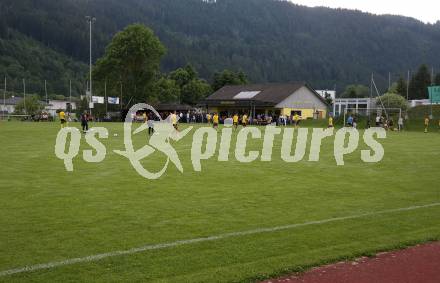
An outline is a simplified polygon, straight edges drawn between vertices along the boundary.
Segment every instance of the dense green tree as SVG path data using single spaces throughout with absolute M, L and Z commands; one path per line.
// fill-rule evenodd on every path
M 439 73 L 435 76 L 434 83 L 435 85 L 440 86 L 440 73 Z
M 407 83 L 402 76 L 400 76 L 397 82 L 396 91 L 396 93 L 404 97 L 406 97 L 407 93 Z
M 123 81 L 125 92 L 130 95 L 124 97 L 126 103 L 129 101 L 133 102 L 146 101 L 150 99 L 152 83 L 159 70 L 160 62 L 161 57 L 165 54 L 165 48 L 159 40 L 150 29 L 141 24 L 135 24 L 127 26 L 123 31 L 116 34 L 106 49 L 105 55 L 97 61 L 94 71 L 94 76 L 97 80 L 101 80 Z
M 408 102 L 405 98 L 398 94 L 392 93 L 387 93 L 377 98 L 377 105 L 381 105 L 382 104 L 387 108 L 399 108 L 405 111 L 408 107 Z
M 83 113 L 85 112 L 83 111 L 88 111 L 89 109 L 89 103 L 88 101 L 84 96 L 83 99 L 81 99 L 77 107 L 77 114 L 78 116 L 82 114 Z
M 429 95 L 428 92 L 428 88 L 431 84 L 431 75 L 429 69 L 427 65 L 423 64 L 419 68 L 417 72 L 412 78 L 410 82 L 409 89 L 409 98 L 412 99 L 427 99 Z
M 156 81 L 153 87 L 154 99 L 150 102 L 171 102 L 178 103 L 180 99 L 180 94 L 181 90 L 179 86 L 176 82 L 176 81 L 165 77 L 161 77 L 157 82 Z
M 20 114 L 33 115 L 40 114 L 44 107 L 40 100 L 38 96 L 34 95 L 30 95 L 25 97 L 27 98 L 19 101 L 15 108 L 15 112 L 16 114 Z
M 190 82 L 198 77 L 197 73 L 191 65 L 188 65 L 183 68 L 179 68 L 173 71 L 169 74 L 169 79 L 174 80 L 179 87 L 182 88 Z
M 345 98 L 362 98 L 369 97 L 370 95 L 370 91 L 368 87 L 363 85 L 351 85 L 347 86 L 343 93 L 342 93 L 340 97 Z
M 185 104 L 194 105 L 201 101 L 200 100 L 204 98 L 211 93 L 211 89 L 210 85 L 206 82 L 202 80 L 198 79 L 194 79 L 184 86 L 183 87 L 181 91 L 181 102 Z
M 215 73 L 213 78 L 212 87 L 213 91 L 216 91 L 226 85 L 238 85 L 247 84 L 248 82 L 246 75 L 242 71 L 236 72 L 235 72 L 225 69 L 223 72 L 219 73 Z

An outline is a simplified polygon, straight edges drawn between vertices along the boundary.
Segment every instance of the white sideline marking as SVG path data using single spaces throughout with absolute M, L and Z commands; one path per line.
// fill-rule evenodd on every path
M 156 250 L 190 244 L 219 240 L 234 237 L 249 235 L 272 232 L 296 228 L 305 226 L 323 224 L 331 222 L 347 220 L 365 217 L 382 214 L 414 210 L 424 208 L 440 206 L 440 203 L 426 204 L 428 205 L 413 206 L 402 208 L 386 210 L 355 215 L 308 222 L 268 228 L 260 228 L 246 231 L 234 232 L 204 237 L 159 244 L 149 245 L 130 249 L 99 254 L 83 257 L 68 259 L 62 261 L 58 261 L 28 266 L 2 271 L 0 273 L 0 277 L 21 273 L 30 272 L 45 269 L 49 269 L 57 267 L 81 263 L 96 261 L 106 258 L 133 254 L 151 250 Z

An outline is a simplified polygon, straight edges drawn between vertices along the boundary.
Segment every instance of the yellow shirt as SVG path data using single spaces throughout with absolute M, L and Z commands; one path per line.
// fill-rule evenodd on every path
M 299 119 L 299 115 L 295 114 L 293 118 L 294 118 L 294 121 L 298 121 Z
M 148 118 L 145 112 L 143 115 L 143 118 L 146 123 L 148 120 Z
M 238 115 L 234 115 L 233 117 L 233 121 L 234 123 L 238 123 L 239 118 Z
M 247 115 L 243 115 L 242 119 L 242 123 L 247 123 Z
M 65 120 L 65 112 L 61 111 L 60 113 L 59 111 L 59 117 L 61 120 Z
M 177 118 L 176 114 L 172 114 L 171 117 L 171 121 L 173 125 L 176 125 L 177 123 Z
M 333 119 L 331 116 L 329 119 L 329 125 L 332 126 L 333 126 Z
M 425 118 L 425 125 L 428 126 L 429 124 L 429 119 L 427 118 Z
M 214 123 L 218 124 L 219 122 L 219 116 L 218 115 L 214 115 L 213 118 L 213 123 Z

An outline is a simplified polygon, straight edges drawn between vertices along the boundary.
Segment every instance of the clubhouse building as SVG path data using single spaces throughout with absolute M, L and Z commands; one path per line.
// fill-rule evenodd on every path
M 246 113 L 254 118 L 258 115 L 285 116 L 289 116 L 297 114 L 303 119 L 313 118 L 318 119 L 325 118 L 329 106 L 323 97 L 322 97 L 311 87 L 305 83 L 287 83 L 283 84 L 261 84 L 243 85 L 225 86 L 214 93 L 204 100 L 204 105 L 209 113 L 217 112 L 222 116 L 231 116 L 235 113 L 241 114 Z

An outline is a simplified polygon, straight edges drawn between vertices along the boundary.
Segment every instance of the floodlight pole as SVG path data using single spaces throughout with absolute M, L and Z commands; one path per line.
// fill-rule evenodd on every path
M 73 109 L 72 104 L 72 82 L 73 81 L 69 80 L 69 95 L 70 111 L 69 111 L 70 113 Z
M 27 114 L 26 107 L 26 87 L 25 80 L 23 77 L 23 91 L 24 97 L 23 95 L 24 107 L 24 113 Z
M 433 106 L 432 95 L 430 95 L 430 119 L 433 119 Z M 431 86 L 434 86 L 434 67 L 432 67 L 431 80 Z
M 6 95 L 7 83 L 7 79 L 5 75 L 4 80 L 4 85 L 3 100 L 3 111 L 2 113 L 6 112 Z
M 374 74 L 372 72 L 371 76 L 370 87 L 370 99 L 367 106 L 368 112 L 368 121 L 370 121 L 371 117 L 371 107 L 370 107 L 372 102 L 373 92 L 373 78 Z M 345 124 L 345 119 L 344 122 Z
M 92 23 L 96 21 L 96 18 L 91 16 L 86 16 L 86 18 L 89 24 L 89 95 L 90 93 L 89 107 L 90 115 L 92 115 L 92 108 L 90 107 L 92 102 Z
M 106 119 L 108 116 L 108 108 L 107 93 L 107 80 L 105 80 L 104 91 L 105 106 L 106 108 Z
M 391 87 L 391 72 L 389 72 L 389 75 L 388 80 L 389 84 L 388 91 L 390 91 Z
M 406 97 L 408 102 L 409 99 L 409 91 L 410 75 L 410 70 L 408 70 L 407 77 L 407 88 L 406 92 L 407 90 Z
M 46 80 L 44 81 L 45 85 L 45 93 L 46 103 L 48 106 L 49 102 L 48 104 L 48 98 L 47 85 L 47 81 Z

